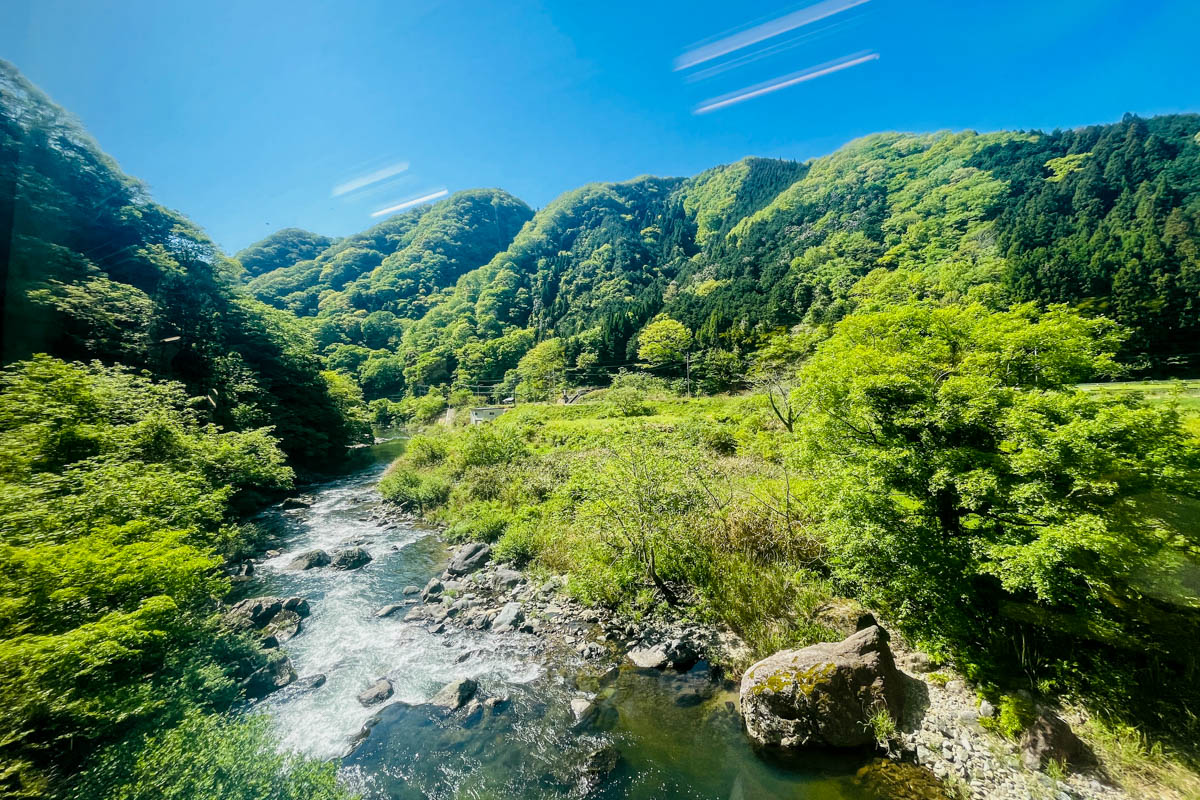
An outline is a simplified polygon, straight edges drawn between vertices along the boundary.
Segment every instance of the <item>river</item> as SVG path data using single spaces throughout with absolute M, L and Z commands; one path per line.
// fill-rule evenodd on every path
M 600 671 L 572 653 L 539 649 L 531 634 L 449 629 L 433 634 L 424 624 L 404 622 L 403 613 L 380 619 L 373 615 L 379 607 L 402 600 L 403 587 L 422 584 L 443 570 L 447 550 L 434 531 L 413 523 L 381 523 L 372 517 L 382 502 L 374 487 L 389 460 L 402 452 L 402 441 L 376 445 L 363 454 L 369 465 L 345 477 L 307 488 L 310 508 L 266 511 L 256 519 L 278 537 L 282 554 L 261 562 L 244 595 L 302 595 L 313 609 L 298 635 L 284 645 L 300 678 L 321 673 L 328 679 L 318 689 L 302 692 L 287 688 L 261 701 L 256 708 L 272 717 L 283 747 L 325 759 L 340 759 L 342 778 L 368 798 L 555 798 L 580 797 L 673 800 L 677 798 L 852 800 L 877 798 L 855 776 L 865 757 L 822 754 L 786 766 L 762 759 L 747 743 L 736 712 L 734 686 L 716 679 L 703 663 L 687 673 L 641 671 L 626 664 L 616 677 L 599 678 Z M 448 682 L 461 676 L 479 681 L 479 697 L 507 698 L 497 711 L 465 719 L 462 711 L 447 718 L 420 705 Z M 299 572 L 282 569 L 296 553 L 315 548 L 330 550 L 361 543 L 374 557 L 363 569 L 344 571 L 322 568 Z M 393 682 L 395 693 L 370 735 L 348 756 L 347 744 L 380 707 L 364 709 L 355 698 L 364 688 L 384 675 Z M 595 698 L 599 711 L 582 725 L 575 723 L 569 701 L 582 693 Z

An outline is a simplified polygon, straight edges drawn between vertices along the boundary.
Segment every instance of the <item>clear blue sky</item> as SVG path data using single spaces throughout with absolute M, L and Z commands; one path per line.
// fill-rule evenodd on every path
M 0 9 L 0 53 L 78 117 L 125 170 L 147 182 L 158 200 L 191 216 L 231 253 L 280 227 L 298 226 L 333 235 L 346 235 L 373 224 L 372 212 L 445 188 L 501 186 L 537 207 L 584 182 L 622 180 L 641 174 L 685 175 L 750 154 L 802 159 L 827 153 L 853 137 L 880 130 L 1054 128 L 1117 120 L 1126 110 L 1148 114 L 1200 109 L 1200 4 L 1193 0 L 825 0 L 820 9 L 859 5 L 797 27 L 813 2 L 668 0 L 547 0 L 310 2 L 301 0 L 4 0 Z M 698 115 L 697 107 L 853 54 L 879 57 Z M 791 29 L 684 69 L 675 66 L 756 38 L 781 17 Z M 334 187 L 406 162 L 408 170 L 334 197 Z

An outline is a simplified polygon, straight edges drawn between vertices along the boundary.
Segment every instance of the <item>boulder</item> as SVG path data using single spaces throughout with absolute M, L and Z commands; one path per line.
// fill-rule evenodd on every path
M 521 604 L 517 602 L 509 602 L 503 606 L 492 622 L 492 631 L 500 633 L 509 632 L 517 628 L 524 619 L 524 612 Z
M 586 721 L 596 714 L 597 708 L 594 702 L 586 698 L 580 697 L 570 700 L 570 707 L 576 723 L 582 723 Z
M 298 555 L 287 565 L 286 569 L 293 570 L 306 570 L 318 567 L 326 566 L 330 564 L 330 557 L 325 551 L 318 549 L 304 552 Z
M 381 678 L 366 689 L 357 696 L 358 701 L 364 706 L 369 707 L 378 704 L 391 697 L 394 691 L 392 683 L 385 678 Z
M 670 663 L 665 644 L 660 643 L 652 646 L 636 648 L 630 650 L 627 655 L 628 659 L 636 666 L 643 669 L 665 669 Z
M 408 596 L 420 594 L 422 590 L 421 588 L 415 585 L 408 585 L 403 588 L 402 593 L 403 595 Z
M 504 568 L 497 570 L 494 576 L 493 581 L 495 587 L 500 590 L 504 590 L 511 589 L 525 581 L 521 573 L 515 570 Z
M 392 603 L 384 606 L 375 612 L 374 616 L 377 618 L 385 618 L 393 615 L 407 606 L 402 603 Z
M 1051 710 L 1039 706 L 1037 719 L 1023 732 L 1019 743 L 1022 760 L 1026 767 L 1033 770 L 1042 769 L 1052 761 L 1064 766 L 1078 767 L 1092 765 L 1095 760 L 1094 756 L 1085 744 L 1076 736 L 1067 723 Z
M 469 574 L 483 567 L 489 560 L 491 556 L 491 549 L 488 545 L 476 542 L 466 544 L 459 548 L 451 559 L 446 570 L 451 575 L 460 576 Z
M 259 699 L 294 682 L 297 677 L 290 661 L 286 656 L 279 656 L 269 659 L 267 664 L 249 675 L 244 681 L 242 685 L 248 699 Z
M 335 553 L 332 559 L 331 565 L 334 569 L 343 570 L 351 570 L 360 568 L 364 566 L 372 560 L 371 555 L 363 547 L 352 547 Z
M 781 651 L 753 665 L 744 675 L 741 686 L 741 704 L 747 733 L 755 744 L 770 748 L 789 749 L 803 747 L 862 747 L 872 745 L 875 739 L 868 719 L 879 709 L 886 709 L 894 719 L 900 719 L 903 710 L 904 688 L 889 646 L 887 632 L 877 626 L 871 626 L 837 643 L 822 643 L 801 649 Z
M 311 506 L 311 502 L 303 498 L 297 497 L 291 497 L 293 498 L 288 498 L 281 502 L 279 508 L 283 510 L 291 510 L 295 509 L 308 508 Z
M 473 698 L 478 689 L 478 684 L 470 678 L 461 678 L 446 685 L 430 700 L 429 704 L 451 711 L 455 711 L 463 706 Z
M 283 604 L 283 609 L 290 611 L 294 611 L 299 617 L 304 618 L 309 616 L 311 612 L 307 599 L 296 596 L 284 599 Z
M 286 642 L 295 636 L 300 631 L 301 617 L 295 612 L 284 609 L 276 613 L 261 631 L 264 641 L 264 647 L 275 647 Z
M 425 587 L 421 592 L 421 599 L 426 602 L 439 599 L 445 590 L 444 584 L 438 578 L 431 578 Z
M 239 629 L 264 627 L 278 612 L 284 609 L 284 602 L 280 597 L 264 596 L 241 600 L 233 605 L 225 615 L 226 621 L 234 627 Z

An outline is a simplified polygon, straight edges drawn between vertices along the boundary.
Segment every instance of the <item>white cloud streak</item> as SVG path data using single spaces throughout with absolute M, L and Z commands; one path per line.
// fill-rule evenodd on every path
M 709 44 L 694 48 L 684 53 L 675 60 L 674 69 L 678 71 L 692 67 L 831 16 L 865 3 L 870 0 L 825 0 L 816 4 L 720 39 Z
M 428 194 L 406 200 L 395 205 L 380 209 L 370 214 L 371 217 L 378 217 L 400 211 L 447 196 L 449 193 L 447 189 L 442 188 Z
M 404 172 L 409 168 L 409 162 L 398 162 L 337 185 L 332 188 L 331 197 L 341 196 L 387 179 Z
M 879 59 L 879 53 L 870 52 L 848 56 L 759 84 L 747 88 L 734 93 L 705 101 L 694 110 L 695 115 L 707 113 L 789 87 L 865 63 Z

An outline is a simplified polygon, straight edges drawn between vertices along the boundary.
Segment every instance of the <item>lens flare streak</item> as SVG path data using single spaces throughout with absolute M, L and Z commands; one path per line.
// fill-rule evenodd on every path
M 400 211 L 447 196 L 449 194 L 448 190 L 443 188 L 422 196 L 412 198 L 391 206 L 383 208 L 371 213 L 370 217 L 377 217 Z
M 696 107 L 693 114 L 704 114 L 789 87 L 872 61 L 880 59 L 879 53 L 870 52 L 845 57 L 746 88 L 737 92 L 708 100 Z
M 824 0 L 824 1 L 720 39 L 712 43 L 691 49 L 677 58 L 674 65 L 676 71 L 684 70 L 826 18 L 863 4 L 870 0 Z

